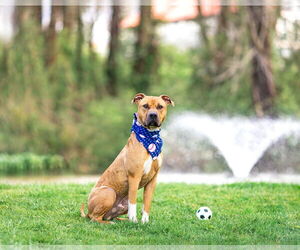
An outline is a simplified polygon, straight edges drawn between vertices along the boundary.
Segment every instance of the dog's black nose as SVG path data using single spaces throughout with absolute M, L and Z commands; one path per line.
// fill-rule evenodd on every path
M 149 113 L 149 118 L 154 120 L 155 119 L 157 118 L 157 114 L 155 113 Z

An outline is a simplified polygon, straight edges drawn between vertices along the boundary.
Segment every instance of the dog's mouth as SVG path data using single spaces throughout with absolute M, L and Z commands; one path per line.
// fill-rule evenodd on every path
M 151 121 L 146 122 L 145 127 L 149 129 L 155 129 L 160 127 L 160 123 L 159 125 L 158 121 L 154 120 L 149 120 Z

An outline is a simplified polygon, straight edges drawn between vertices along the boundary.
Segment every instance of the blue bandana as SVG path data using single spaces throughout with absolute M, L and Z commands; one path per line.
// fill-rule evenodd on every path
M 138 122 L 136 113 L 135 112 L 131 130 L 135 133 L 137 140 L 142 143 L 151 156 L 154 161 L 157 158 L 161 152 L 162 147 L 163 145 L 163 141 L 160 137 L 160 129 L 159 129 L 152 131 L 149 130 L 144 127 Z

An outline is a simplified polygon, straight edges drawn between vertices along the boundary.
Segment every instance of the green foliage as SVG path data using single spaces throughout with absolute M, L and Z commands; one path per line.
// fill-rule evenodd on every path
M 186 109 L 190 107 L 195 107 L 192 99 L 191 101 L 189 90 L 191 86 L 191 79 L 192 69 L 190 60 L 191 56 L 191 51 L 179 51 L 176 47 L 164 45 L 161 45 L 159 51 L 161 60 L 160 61 L 160 66 L 158 72 L 158 81 L 153 84 L 150 89 L 151 94 L 156 95 L 166 94 L 173 98 L 177 105 L 176 110 L 181 110 Z
M 277 86 L 278 92 L 278 96 L 276 100 L 276 107 L 282 115 L 283 114 L 293 115 L 300 116 L 300 80 L 299 82 L 300 76 L 300 63 L 299 50 L 291 51 L 289 56 L 285 58 L 279 55 L 278 50 L 274 54 L 274 76 Z
M 2 87 L 6 90 L 8 95 L 12 93 L 16 94 L 16 98 L 21 98 L 28 93 L 37 96 L 44 96 L 47 91 L 47 85 L 48 81 L 44 66 L 43 53 L 43 38 L 40 34 L 40 32 L 36 26 L 33 23 L 29 22 L 23 25 L 22 31 L 17 34 L 16 40 L 9 49 L 7 63 L 7 69 L 5 83 Z
M 79 211 L 81 204 L 86 201 L 92 185 L 76 185 L 72 184 L 46 185 L 0 185 L 0 244 L 31 245 L 64 245 L 111 245 L 234 245 L 293 245 L 299 244 L 299 224 L 300 220 L 299 211 L 300 202 L 299 197 L 300 185 L 253 183 L 239 183 L 228 185 L 198 185 L 176 184 L 158 184 L 152 205 L 149 224 L 140 224 L 140 213 L 138 213 L 139 224 L 122 221 L 117 221 L 112 225 L 99 224 L 80 217 Z M 214 214 L 210 221 L 201 221 L 196 219 L 195 212 L 201 206 L 209 206 Z M 142 192 L 138 194 L 138 210 L 142 209 Z
M 125 88 L 122 92 L 122 96 L 117 99 L 106 97 L 104 90 L 105 78 L 103 60 L 99 55 L 89 49 L 85 44 L 83 48 L 82 63 L 83 68 L 81 81 L 79 83 L 76 73 L 75 57 L 73 51 L 75 44 L 74 37 L 67 37 L 64 32 L 58 34 L 58 51 L 55 63 L 49 67 L 45 66 L 43 51 L 45 45 L 41 35 L 33 24 L 29 23 L 23 27 L 23 32 L 18 34 L 15 40 L 6 48 L 7 60 L 0 60 L 0 68 L 4 70 L 4 64 L 8 65 L 8 71 L 1 72 L 0 87 L 1 85 L 0 100 L 0 152 L 13 154 L 27 152 L 43 155 L 48 154 L 57 154 L 62 156 L 70 165 L 75 172 L 98 172 L 107 166 L 122 148 L 126 142 L 126 138 L 129 134 L 134 105 L 130 105 L 130 100 L 135 93 Z
M 132 34 L 123 32 L 122 42 L 118 56 L 117 82 L 118 96 L 113 98 L 106 93 L 107 80 L 105 70 L 106 59 L 94 52 L 85 41 L 82 46 L 80 79 L 78 75 L 78 59 L 75 54 L 76 46 L 76 34 L 63 31 L 57 33 L 57 51 L 55 63 L 50 66 L 45 66 L 45 53 L 46 45 L 43 33 L 32 22 L 23 24 L 22 31 L 7 45 L 0 44 L 0 153 L 16 154 L 24 152 L 31 152 L 38 155 L 61 155 L 75 172 L 98 173 L 108 166 L 125 144 L 128 136 L 135 106 L 129 103 L 135 93 L 133 64 L 135 60 L 134 55 Z M 251 94 L 251 69 L 249 65 L 242 71 L 238 70 L 230 77 L 222 81 L 215 81 L 216 74 L 222 74 L 227 68 L 227 63 L 221 63 L 222 69 L 215 67 L 215 59 L 219 64 L 225 57 L 230 59 L 235 47 L 234 43 L 223 44 L 225 38 L 223 33 L 208 51 L 204 45 L 195 50 L 181 50 L 173 46 L 162 44 L 157 45 L 157 73 L 153 73 L 149 90 L 146 94 L 151 95 L 169 94 L 176 104 L 176 108 L 169 111 L 174 112 L 190 109 L 205 112 L 249 115 L 254 115 Z M 300 61 L 297 51 L 291 51 L 291 56 L 285 59 L 275 51 L 273 57 L 274 75 L 278 90 L 276 108 L 280 114 L 293 114 L 300 115 L 299 69 Z M 237 54 L 243 59 L 244 46 Z M 234 22 L 239 26 L 239 17 L 235 16 Z M 214 55 L 216 49 L 219 55 Z
M 0 154 L 0 175 L 4 175 L 27 174 L 31 174 L 52 173 L 58 173 L 62 171 L 67 169 L 67 165 L 63 158 L 57 155 L 51 156 L 41 156 L 30 153 L 22 153 L 24 154 L 12 155 L 4 154 Z
M 222 84 L 214 88 L 207 87 L 203 82 L 199 82 L 197 87 L 194 87 L 194 91 L 191 91 L 197 105 L 202 111 L 209 113 L 237 114 L 248 115 L 253 115 L 251 96 L 250 82 L 244 78 L 237 81 L 226 81 Z M 196 95 L 199 97 L 196 99 Z M 194 93 L 197 91 L 197 94 Z

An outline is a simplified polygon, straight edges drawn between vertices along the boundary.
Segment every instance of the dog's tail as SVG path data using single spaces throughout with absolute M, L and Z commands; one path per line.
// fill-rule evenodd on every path
M 83 202 L 80 209 L 81 217 L 87 218 L 88 216 L 89 218 L 88 214 L 85 214 L 84 209 L 84 204 Z

